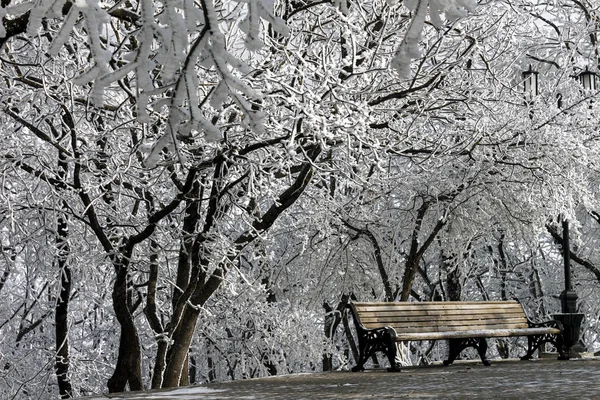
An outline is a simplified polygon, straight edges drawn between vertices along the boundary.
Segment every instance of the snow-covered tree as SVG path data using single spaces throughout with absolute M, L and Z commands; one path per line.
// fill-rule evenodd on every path
M 202 0 L 124 1 L 68 0 L 6 1 L 0 2 L 0 73 L 3 197 L 0 225 L 4 258 L 0 295 L 8 307 L 1 312 L 6 379 L 12 392 L 34 393 L 56 372 L 61 397 L 99 391 L 107 381 L 110 392 L 183 385 L 200 376 L 207 380 L 256 376 L 317 368 L 319 354 L 338 350 L 324 347 L 323 313 L 345 296 L 393 300 L 503 296 L 528 289 L 534 275 L 538 295 L 556 282 L 539 261 L 543 254 L 555 261 L 557 252 L 548 235 L 559 214 L 573 219 L 596 211 L 596 104 L 572 77 L 597 60 L 594 5 L 563 0 L 552 3 L 492 1 L 478 6 L 475 1 L 334 1 Z M 521 73 L 531 65 L 540 72 L 541 94 L 524 102 Z M 24 355 L 24 339 L 35 351 L 35 359 Z M 540 235 L 546 235 L 546 246 L 538 246 Z

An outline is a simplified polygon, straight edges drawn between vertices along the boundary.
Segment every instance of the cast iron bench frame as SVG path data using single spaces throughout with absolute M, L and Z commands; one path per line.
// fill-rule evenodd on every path
M 449 356 L 444 365 L 452 364 L 464 349 L 474 347 L 477 351 L 484 365 L 491 365 L 490 361 L 486 358 L 487 346 L 486 338 L 528 336 L 528 350 L 521 360 L 529 360 L 542 343 L 553 343 L 561 357 L 566 357 L 563 351 L 563 328 L 560 322 L 553 320 L 537 323 L 529 319 L 521 303 L 516 301 L 400 302 L 352 302 L 348 304 L 357 330 L 359 349 L 359 359 L 352 371 L 364 371 L 364 364 L 374 353 L 380 351 L 385 353 L 390 363 L 389 371 L 400 371 L 400 366 L 396 359 L 397 353 L 396 343 L 404 341 L 438 340 L 442 339 L 449 340 Z

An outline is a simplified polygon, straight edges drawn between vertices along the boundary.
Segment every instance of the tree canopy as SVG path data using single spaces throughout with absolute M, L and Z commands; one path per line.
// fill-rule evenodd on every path
M 583 339 L 590 348 L 596 340 L 600 273 L 596 252 L 600 208 L 598 202 L 598 89 L 581 83 L 582 72 L 597 73 L 600 6 L 591 1 L 461 0 L 360 1 L 340 0 L 125 0 L 100 2 L 96 0 L 0 1 L 0 118 L 1 124 L 0 283 L 0 353 L 2 389 L 11 396 L 66 398 L 93 393 L 171 387 L 198 382 L 347 367 L 352 361 L 352 340 L 341 314 L 348 299 L 401 301 L 521 298 L 533 314 L 559 311 L 562 220 L 570 220 L 575 238 L 571 253 L 581 308 L 586 315 Z M 431 351 L 416 345 L 407 358 L 425 363 Z M 535 93 L 524 71 L 535 72 L 538 82 Z

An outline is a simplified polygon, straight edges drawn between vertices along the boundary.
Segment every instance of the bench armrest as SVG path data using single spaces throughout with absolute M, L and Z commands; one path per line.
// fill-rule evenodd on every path
M 541 322 L 533 322 L 528 318 L 529 327 L 531 328 L 535 328 L 546 327 L 556 328 L 562 331 L 564 330 L 563 324 L 559 321 L 555 320 L 549 320 Z
M 517 297 L 513 298 L 520 304 L 522 308 L 530 328 L 534 328 L 545 327 L 556 328 L 561 330 L 561 332 L 564 331 L 563 324 L 559 321 L 553 319 L 541 322 L 534 322 L 529 316 L 522 302 Z

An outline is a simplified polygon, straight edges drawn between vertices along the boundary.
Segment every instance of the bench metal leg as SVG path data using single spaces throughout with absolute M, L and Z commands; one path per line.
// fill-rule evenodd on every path
M 392 372 L 400 371 L 400 365 L 397 363 L 396 332 L 392 327 L 385 327 L 377 329 L 360 331 L 358 336 L 359 346 L 359 359 L 356 366 L 351 369 L 355 372 L 364 370 L 364 365 L 371 356 L 376 352 L 380 351 L 385 353 L 390 363 L 390 368 L 387 370 Z
M 519 359 L 524 360 L 528 360 L 532 358 L 533 354 L 541 345 L 545 343 L 549 343 L 553 344 L 556 348 L 559 354 L 559 359 L 568 359 L 568 354 L 565 353 L 564 348 L 563 339 L 562 335 L 546 334 L 544 335 L 540 335 L 528 336 L 528 349 L 526 354 Z
M 449 365 L 453 363 L 458 357 L 462 351 L 469 347 L 474 347 L 477 351 L 481 359 L 483 364 L 487 366 L 491 365 L 491 363 L 486 357 L 487 347 L 488 349 L 487 340 L 484 338 L 469 338 L 465 339 L 449 339 L 449 355 L 448 359 L 443 362 L 444 365 Z
M 386 352 L 390 366 L 387 370 L 389 372 L 401 372 L 401 366 L 399 361 L 398 352 L 398 346 L 397 348 L 398 343 L 395 339 L 395 331 L 394 336 L 390 336 L 389 348 Z
M 443 364 L 445 365 L 449 365 L 453 363 L 458 356 L 460 355 L 461 351 L 465 348 L 463 344 L 464 340 L 460 339 L 450 339 L 449 341 L 448 339 L 449 349 L 449 355 L 447 360 L 444 360 Z
M 487 353 L 488 346 L 486 338 L 481 338 L 480 337 L 478 346 L 476 347 L 479 355 L 483 364 L 483 365 L 487 366 L 491 365 L 491 361 L 489 361 L 486 357 L 486 351 Z

